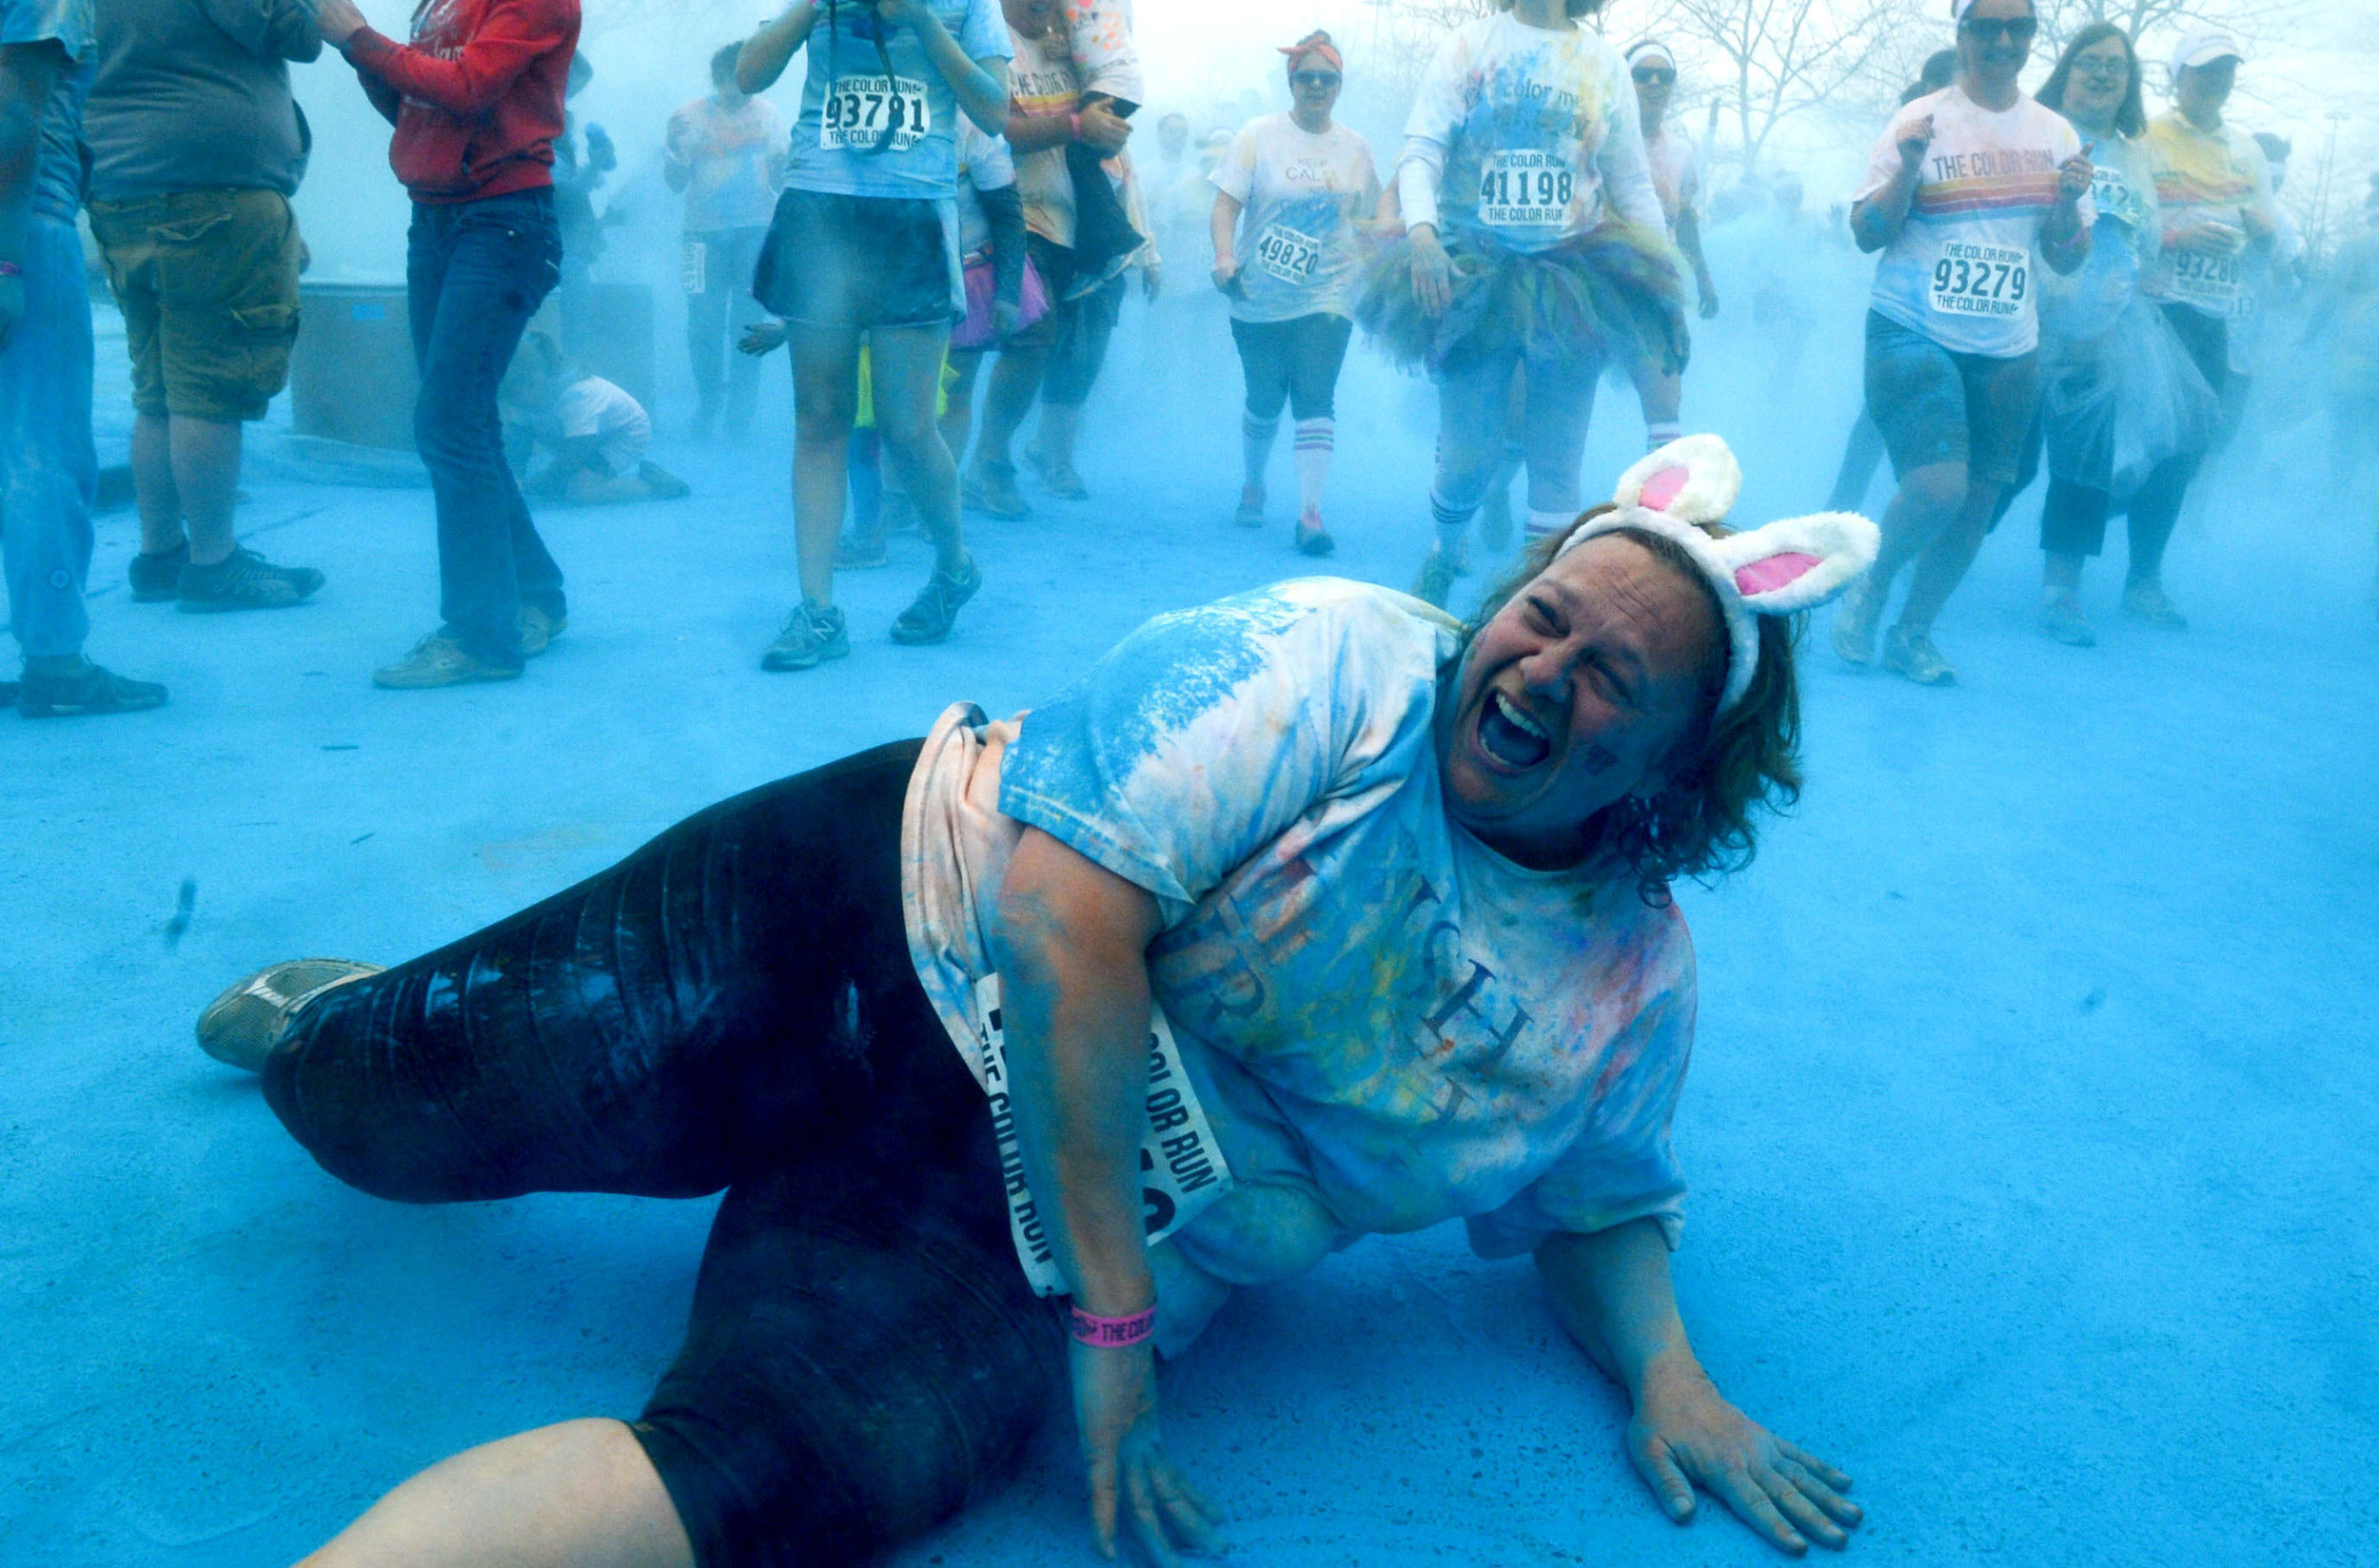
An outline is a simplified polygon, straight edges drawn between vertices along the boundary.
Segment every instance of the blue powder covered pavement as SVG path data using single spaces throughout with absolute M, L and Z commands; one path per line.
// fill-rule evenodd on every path
M 1843 668 L 1816 637 L 1805 658 L 1810 790 L 1746 875 L 1683 895 L 1702 964 L 1701 1045 L 1676 1134 L 1694 1191 L 1677 1276 L 1703 1362 L 1747 1411 L 1855 1473 L 1870 1519 L 1849 1556 L 1865 1564 L 2371 1564 L 2379 1542 L 2379 771 L 2369 509 L 2248 507 L 2245 465 L 2175 543 L 2168 580 L 2194 628 L 2158 636 L 2114 616 L 2120 540 L 2087 589 L 2104 645 L 2077 653 L 2037 635 L 2031 500 L 1997 537 L 1938 633 L 1966 684 L 1944 693 Z M 324 486 L 265 431 L 242 526 L 264 550 L 331 573 L 319 603 L 285 615 L 195 617 L 124 598 L 130 515 L 103 519 L 91 652 L 174 691 L 160 714 L 48 725 L 0 724 L 0 1563 L 65 1568 L 208 1568 L 298 1558 L 411 1471 L 468 1444 L 574 1415 L 632 1415 L 676 1346 L 711 1205 L 579 1197 L 409 1209 L 343 1188 L 284 1136 L 247 1079 L 200 1055 L 189 1024 L 223 984 L 274 958 L 319 952 L 399 962 L 596 871 L 685 813 L 739 789 L 926 726 L 954 697 L 1009 712 L 1051 692 L 1146 615 L 1310 568 L 1288 549 L 1288 452 L 1266 533 L 1234 530 L 1237 421 L 1221 323 L 1194 307 L 1148 333 L 1134 305 L 1081 464 L 1096 499 L 972 528 L 991 583 L 944 648 L 897 649 L 882 632 L 927 569 L 921 543 L 897 540 L 893 570 L 844 578 L 855 656 L 806 676 L 756 669 L 792 594 L 781 386 L 754 452 L 661 445 L 696 500 L 544 517 L 574 598 L 571 631 L 519 684 L 421 695 L 374 692 L 366 674 L 430 628 L 435 588 L 426 491 Z M 1624 1407 L 1554 1327 L 1525 1263 L 1481 1264 L 1452 1228 L 1364 1244 L 1299 1283 L 1243 1294 L 1170 1378 L 1167 1433 L 1194 1477 L 1229 1509 L 1232 1561 L 1319 1568 L 1429 1563 L 1761 1564 L 1773 1554 L 1715 1511 L 1682 1531 L 1658 1517 L 1621 1453 Z M 1334 571 L 1405 585 L 1425 546 L 1429 398 L 1359 356 L 1342 398 Z M 1842 394 L 1728 397 L 1722 330 L 1687 413 L 1735 439 L 1752 477 L 1741 521 L 1818 506 L 1849 414 Z M 899 1560 L 1007 1568 L 1090 1559 L 1069 1431 L 1059 1423 L 1016 1487 Z M 1641 429 L 1628 400 L 1608 396 L 1586 469 L 1607 485 Z M 1803 374 L 1843 387 L 1847 332 Z M 121 375 L 102 343 L 102 408 L 120 407 Z M 167 932 L 184 878 L 197 886 L 186 933 Z

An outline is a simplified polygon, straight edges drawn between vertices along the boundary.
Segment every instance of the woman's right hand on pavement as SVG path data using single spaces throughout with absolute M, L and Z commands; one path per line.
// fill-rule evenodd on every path
M 1411 228 L 1408 235 L 1412 253 L 1412 279 L 1416 299 L 1425 314 L 1433 318 L 1442 316 L 1450 305 L 1452 291 L 1452 270 L 1450 261 L 1433 226 L 1422 224 Z
M 1203 1554 L 1212 1551 L 1219 1512 L 1188 1484 L 1163 1448 L 1159 1430 L 1153 1345 L 1144 1343 L 1122 1349 L 1074 1343 L 1070 1347 L 1077 1423 L 1090 1484 L 1095 1541 L 1103 1558 L 1115 1558 L 1119 1516 L 1126 1534 L 1156 1568 L 1174 1568 L 1181 1551 Z

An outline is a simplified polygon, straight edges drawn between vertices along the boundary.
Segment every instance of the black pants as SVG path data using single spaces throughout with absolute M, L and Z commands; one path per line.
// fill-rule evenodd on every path
M 901 916 L 898 852 L 901 805 L 919 742 L 884 747 L 738 796 L 684 821 L 607 872 L 460 942 L 331 993 L 306 1010 L 265 1065 L 265 1097 L 297 1139 L 332 1173 L 370 1193 L 408 1202 L 487 1200 L 549 1189 L 685 1198 L 727 1188 L 704 1255 L 685 1344 L 633 1429 L 661 1477 L 705 1568 L 857 1562 L 950 1517 L 1013 1468 L 1063 1384 L 1063 1334 L 1052 1307 L 1032 1294 L 1012 1248 L 989 1110 L 911 970 Z
M 1348 318 L 1327 313 L 1316 313 L 1278 323 L 1231 322 L 1231 332 L 1244 370 L 1247 413 L 1262 421 L 1277 419 L 1285 403 L 1290 404 L 1296 421 L 1334 417 L 1334 394 L 1354 324 Z

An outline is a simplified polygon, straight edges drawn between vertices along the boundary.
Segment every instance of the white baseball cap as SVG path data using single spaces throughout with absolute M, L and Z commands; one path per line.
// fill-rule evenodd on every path
M 2224 58 L 2245 61 L 2244 52 L 2232 33 L 2216 29 L 2205 29 L 2185 35 L 2172 56 L 2171 69 L 2176 74 L 2183 69 L 2205 67 Z

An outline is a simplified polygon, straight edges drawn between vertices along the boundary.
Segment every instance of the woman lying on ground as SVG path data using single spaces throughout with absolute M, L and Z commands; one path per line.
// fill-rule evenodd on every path
M 1634 1401 L 1628 1451 L 1671 1518 L 1690 1518 L 1699 1482 L 1784 1550 L 1846 1542 L 1848 1479 L 1757 1425 L 1720 1396 L 1688 1347 L 1669 1282 L 1682 1187 L 1667 1136 L 1696 1015 L 1693 953 L 1666 883 L 1746 859 L 1755 807 L 1797 792 L 1798 704 L 1787 615 L 1831 598 L 1873 558 L 1873 525 L 1835 514 L 1722 534 L 1740 479 L 1722 442 L 1698 436 L 1644 460 L 1604 505 L 1546 540 L 1472 628 L 1383 588 L 1309 578 L 1150 621 L 1055 702 L 1001 724 L 959 704 L 933 731 L 740 795 L 679 824 L 612 870 L 477 934 L 386 972 L 307 959 L 235 986 L 199 1023 L 211 1053 L 261 1071 L 267 1103 L 328 1171 L 403 1202 L 481 1201 L 548 1189 L 691 1198 L 724 1188 L 681 1352 L 638 1421 L 572 1421 L 470 1450 L 399 1486 L 312 1563 L 774 1565 L 860 1561 L 951 1517 L 1015 1463 L 1070 1371 L 1100 1549 L 1123 1527 L 1156 1562 L 1206 1544 L 1216 1520 L 1161 1445 L 1154 1356 L 1180 1354 L 1236 1286 L 1291 1276 L 1361 1237 L 1464 1218 L 1483 1256 L 1534 1252 L 1562 1323 Z

